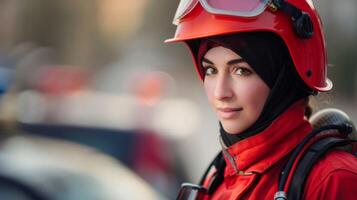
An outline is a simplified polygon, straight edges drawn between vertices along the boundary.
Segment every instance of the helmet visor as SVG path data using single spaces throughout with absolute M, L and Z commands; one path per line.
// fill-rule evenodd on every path
M 262 13 L 267 6 L 269 2 L 269 0 L 200 0 L 204 8 L 209 12 L 215 14 L 219 14 L 236 16 L 249 17 L 256 16 Z
M 177 9 L 174 17 L 173 24 L 178 25 L 178 21 L 191 11 L 195 6 L 198 2 L 200 0 L 181 0 Z
M 204 9 L 208 12 L 213 14 L 224 15 L 234 16 L 247 17 L 251 17 L 256 16 L 262 13 L 270 2 L 270 0 L 181 0 L 178 9 L 177 9 L 173 23 L 177 25 L 179 20 L 187 14 L 195 7 L 198 2 L 200 2 Z

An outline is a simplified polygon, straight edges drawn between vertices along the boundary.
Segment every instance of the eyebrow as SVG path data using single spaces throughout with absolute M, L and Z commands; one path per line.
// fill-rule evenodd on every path
M 242 63 L 247 62 L 242 58 L 238 58 L 240 59 L 235 59 L 228 62 L 227 63 L 228 65 L 232 65 L 240 63 Z
M 227 62 L 228 65 L 234 65 L 234 64 L 246 62 L 243 58 L 237 58 L 239 59 L 234 59 Z M 206 58 L 203 58 L 202 61 L 212 65 L 214 65 L 214 63 Z
M 202 61 L 212 65 L 215 64 L 213 62 L 205 58 L 203 58 Z

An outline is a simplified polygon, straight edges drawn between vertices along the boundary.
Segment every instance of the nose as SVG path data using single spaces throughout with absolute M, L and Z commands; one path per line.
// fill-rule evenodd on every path
M 229 77 L 220 75 L 222 76 L 218 76 L 217 79 L 215 88 L 214 95 L 217 100 L 225 100 L 230 98 L 233 96 L 233 92 L 231 82 L 229 78 Z

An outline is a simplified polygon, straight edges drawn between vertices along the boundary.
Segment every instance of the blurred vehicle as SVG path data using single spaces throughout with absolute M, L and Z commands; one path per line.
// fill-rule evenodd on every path
M 172 196 L 178 192 L 174 189 L 177 188 L 184 177 L 186 177 L 185 173 L 180 166 L 180 162 L 175 157 L 175 152 L 164 139 L 157 134 L 142 130 L 125 130 L 88 127 L 84 127 L 64 125 L 28 124 L 20 124 L 21 129 L 27 132 L 27 135 L 37 137 L 54 139 L 64 141 L 68 141 L 94 148 L 99 151 L 119 161 L 149 183 L 159 192 L 167 196 Z
M 174 144 L 176 140 L 188 135 L 192 130 L 197 120 L 194 114 L 187 116 L 187 110 L 194 111 L 190 102 L 180 99 L 163 99 L 162 94 L 164 89 L 168 84 L 160 79 L 162 75 L 166 77 L 163 72 L 151 74 L 147 77 L 139 77 L 136 82 L 132 80 L 133 94 L 112 94 L 88 89 L 88 82 L 92 73 L 74 67 L 56 66 L 44 66 L 34 75 L 35 79 L 31 79 L 31 87 L 16 94 L 13 101 L 17 109 L 15 117 L 19 128 L 27 134 L 44 138 L 58 139 L 72 142 L 94 148 L 105 154 L 117 159 L 150 184 L 155 190 L 168 197 L 175 197 L 180 184 L 183 180 L 187 179 L 187 175 Z
M 120 156 L 110 157 L 118 150 L 107 151 L 118 143 L 105 142 L 106 140 L 113 141 L 113 135 L 107 134 L 108 138 L 93 134 L 100 137 L 90 137 L 91 133 L 102 132 L 91 128 L 72 128 L 61 125 L 55 126 L 46 126 L 46 124 L 22 124 L 10 114 L 4 111 L 12 107 L 19 113 L 22 109 L 26 114 L 26 109 L 21 108 L 17 94 L 8 94 L 7 91 L 12 82 L 2 84 L 0 107 L 1 116 L 0 123 L 0 199 L 13 200 L 88 200 L 147 199 L 165 199 L 165 197 L 157 192 L 145 181 L 119 161 Z M 75 82 L 77 76 L 69 76 L 69 82 Z M 69 84 L 70 87 L 76 89 L 78 84 Z M 0 73 L 5 77 L 10 77 L 10 73 Z M 83 141 L 74 139 L 78 136 Z M 128 138 L 121 138 L 123 143 Z M 33 113 L 41 113 L 40 110 Z M 66 133 L 68 137 L 63 137 Z
M 20 92 L 17 96 L 16 106 L 18 109 L 16 118 L 20 124 L 21 129 L 31 134 L 46 137 L 61 139 L 93 147 L 119 160 L 147 181 L 158 191 L 170 197 L 175 197 L 180 183 L 187 178 L 186 173 L 175 146 L 176 141 L 194 132 L 198 119 L 195 105 L 191 102 L 184 99 L 166 98 L 165 94 L 173 84 L 172 78 L 166 72 L 139 72 L 127 80 L 128 92 L 120 94 L 107 93 L 90 89 L 88 81 L 91 79 L 92 73 L 80 68 L 48 65 L 41 68 L 31 81 L 32 88 Z
M 25 134 L 17 134 L 6 138 L 2 138 L 0 146 L 0 199 L 19 200 L 33 199 L 44 200 L 92 200 L 143 199 L 165 199 L 152 189 L 149 185 L 121 163 L 114 159 L 92 148 L 63 140 L 53 139 L 37 136 Z

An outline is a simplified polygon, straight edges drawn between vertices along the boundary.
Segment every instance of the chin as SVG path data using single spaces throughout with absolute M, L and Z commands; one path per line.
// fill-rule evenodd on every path
M 230 134 L 235 135 L 233 134 L 238 134 L 244 131 L 245 130 L 241 127 L 240 127 L 235 124 L 234 126 L 222 123 L 222 125 L 225 131 Z
M 238 134 L 242 132 L 248 128 L 249 127 L 244 127 L 239 125 L 238 122 L 231 122 L 233 123 L 225 122 L 227 123 L 222 122 L 222 125 L 225 131 L 228 133 L 233 135 Z

